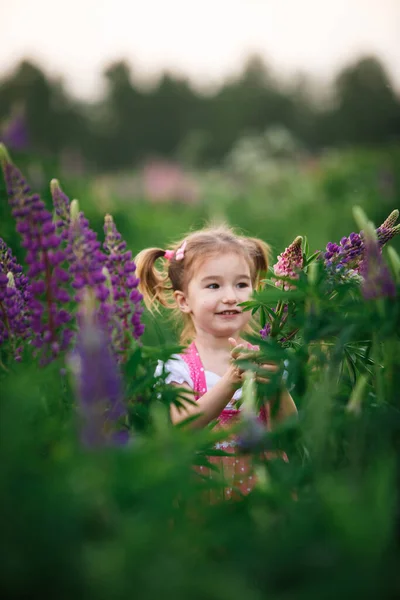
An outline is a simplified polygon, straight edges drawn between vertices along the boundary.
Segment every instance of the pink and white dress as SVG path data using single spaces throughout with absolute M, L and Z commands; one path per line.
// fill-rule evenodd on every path
M 234 437 L 230 436 L 225 440 L 216 444 L 216 448 L 227 452 L 231 456 L 211 456 L 207 459 L 218 468 L 219 473 L 205 467 L 199 467 L 200 475 L 214 479 L 221 477 L 225 483 L 219 494 L 213 492 L 213 501 L 219 496 L 223 499 L 229 499 L 239 495 L 238 492 L 245 495 L 251 491 L 255 483 L 255 479 L 251 457 L 236 454 L 236 445 Z M 166 362 L 164 367 L 167 372 L 166 383 L 187 384 L 194 390 L 196 401 L 219 381 L 221 377 L 215 373 L 204 369 L 196 347 L 193 342 L 182 355 L 173 355 L 170 360 Z M 221 413 L 216 427 L 226 429 L 232 426 L 240 417 L 240 409 L 235 408 L 235 402 L 241 399 L 242 390 L 238 389 Z M 262 411 L 260 416 L 267 426 L 268 418 L 267 411 Z M 158 364 L 156 375 L 160 375 L 162 371 L 162 363 Z

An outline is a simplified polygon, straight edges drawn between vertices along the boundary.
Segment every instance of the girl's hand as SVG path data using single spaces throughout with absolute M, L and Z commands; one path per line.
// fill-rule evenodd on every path
M 265 363 L 259 366 L 264 371 L 269 371 L 273 373 L 277 371 L 279 366 L 274 363 Z M 265 374 L 264 372 L 261 376 L 261 374 L 257 374 L 256 377 L 256 381 L 262 383 L 266 383 L 264 384 L 270 383 L 270 379 L 264 376 Z
M 245 358 L 245 353 L 242 351 L 245 349 L 245 345 L 243 343 L 239 343 L 233 338 L 229 338 L 229 341 L 232 347 L 231 354 L 231 363 L 227 373 L 227 375 L 230 381 L 235 384 L 243 383 L 243 375 L 246 372 L 233 362 L 241 358 Z
M 234 338 L 228 338 L 232 346 L 231 356 L 233 360 L 244 359 L 249 359 L 256 347 L 249 348 L 249 347 L 242 343 L 238 343 Z M 236 380 L 235 383 L 243 382 L 245 371 L 236 365 L 234 365 L 234 376 Z M 278 370 L 278 365 L 275 363 L 264 363 L 259 366 L 262 371 L 268 371 L 273 373 Z M 265 377 L 265 373 L 261 374 L 255 374 L 256 381 L 262 383 L 270 383 L 270 379 Z

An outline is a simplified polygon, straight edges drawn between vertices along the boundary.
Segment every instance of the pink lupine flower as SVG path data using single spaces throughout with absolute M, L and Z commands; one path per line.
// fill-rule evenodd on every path
M 144 166 L 142 174 L 142 183 L 145 196 L 152 202 L 156 203 L 177 200 L 187 204 L 195 203 L 198 199 L 199 195 L 199 191 L 198 186 L 194 178 L 183 169 L 180 165 L 168 162 L 153 160 Z
M 298 279 L 299 276 L 298 271 L 303 268 L 303 261 L 302 244 L 303 238 L 298 235 L 295 239 L 278 257 L 277 263 L 273 267 L 275 275 L 279 277 L 286 277 L 292 279 Z M 283 282 L 277 279 L 274 284 L 278 287 L 282 287 L 286 290 L 292 289 L 294 287 L 287 282 Z

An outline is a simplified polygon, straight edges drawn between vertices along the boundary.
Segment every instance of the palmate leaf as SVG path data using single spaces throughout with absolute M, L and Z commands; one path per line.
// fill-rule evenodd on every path
M 286 291 L 275 286 L 271 286 L 259 292 L 255 292 L 252 299 L 239 305 L 249 309 L 254 308 L 258 308 L 261 304 L 267 308 L 271 305 L 275 305 L 280 301 L 285 303 L 290 302 L 297 302 L 304 299 L 306 296 L 305 291 L 299 289 L 295 289 Z M 294 281 L 284 278 L 288 281 Z
M 142 360 L 142 350 L 140 346 L 135 348 L 133 352 L 130 355 L 128 360 L 122 366 L 122 370 L 124 377 L 128 380 L 135 375 Z

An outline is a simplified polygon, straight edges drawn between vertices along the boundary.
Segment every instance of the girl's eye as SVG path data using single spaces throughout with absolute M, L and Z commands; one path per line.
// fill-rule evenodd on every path
M 247 282 L 240 282 L 239 284 L 238 282 L 238 287 L 240 288 L 244 288 L 249 287 L 249 283 Z
M 220 286 L 216 283 L 212 283 L 212 284 L 207 285 L 207 289 L 218 289 L 219 287 Z

